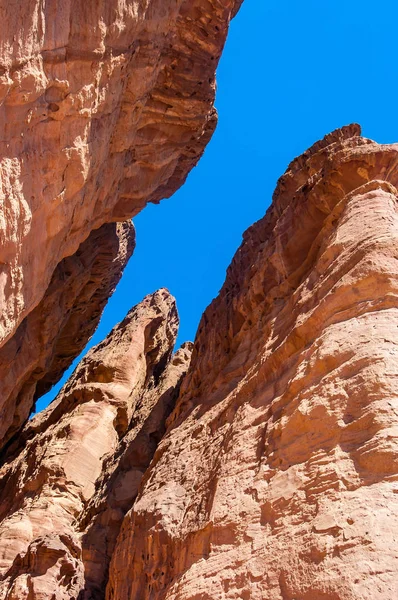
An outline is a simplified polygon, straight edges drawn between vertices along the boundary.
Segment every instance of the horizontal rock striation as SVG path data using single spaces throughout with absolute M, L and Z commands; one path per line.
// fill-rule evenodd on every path
M 26 317 L 42 301 L 56 268 L 64 258 L 74 255 L 90 233 L 108 222 L 127 220 L 136 214 L 149 202 L 158 202 L 177 190 L 200 157 L 213 132 L 216 122 L 214 104 L 216 67 L 226 38 L 230 19 L 237 11 L 241 0 L 114 0 L 94 2 L 67 0 L 61 2 L 32 0 L 16 3 L 1 0 L 0 75 L 0 345 L 10 339 Z
M 178 325 L 178 317 L 174 300 L 167 290 L 163 289 L 147 297 L 128 314 L 124 321 L 114 328 L 106 339 L 88 352 L 54 402 L 27 424 L 15 442 L 9 447 L 0 471 L 0 600 L 62 599 L 95 598 L 90 591 L 99 580 L 99 574 L 96 570 L 97 554 L 101 554 L 102 577 L 106 577 L 106 565 L 124 515 L 132 506 L 140 480 L 154 453 L 167 416 L 173 408 L 181 378 L 188 366 L 191 350 L 186 346 L 172 356 Z M 89 517 L 86 532 L 81 521 Z M 104 594 L 106 580 L 102 584 Z
M 12 338 L 0 350 L 0 439 L 4 445 L 19 430 L 31 412 L 35 399 L 47 392 L 62 376 L 64 372 L 81 352 L 96 329 L 106 302 L 114 290 L 133 251 L 135 243 L 134 227 L 130 221 L 121 224 L 109 223 L 94 231 L 73 256 L 65 258 L 57 267 L 44 297 L 39 304 L 23 321 Z
M 398 218 L 397 211 L 398 145 L 379 145 L 360 136 L 359 126 L 352 125 L 332 133 L 293 162 L 278 183 L 272 205 L 264 218 L 248 229 L 231 265 L 221 292 L 204 313 L 195 342 L 191 365 L 164 437 L 157 450 L 133 509 L 126 514 L 111 563 L 106 600 L 237 600 L 385 600 L 398 597 L 398 296 Z

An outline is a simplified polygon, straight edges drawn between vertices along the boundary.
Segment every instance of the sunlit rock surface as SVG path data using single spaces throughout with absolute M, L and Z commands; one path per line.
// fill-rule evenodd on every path
M 133 504 L 144 475 L 152 459 L 158 444 L 165 432 L 166 418 L 174 408 L 180 384 L 189 366 L 193 344 L 188 342 L 177 351 L 166 366 L 160 361 L 153 370 L 152 377 L 134 408 L 134 412 L 128 431 L 119 444 L 115 453 L 109 454 L 102 467 L 102 472 L 96 483 L 96 491 L 79 519 L 79 530 L 83 532 L 82 542 L 85 573 L 85 594 L 83 598 L 89 599 L 93 598 L 100 599 L 105 597 L 105 589 L 108 579 L 108 567 L 124 517 Z
M 189 364 L 190 349 L 188 344 L 172 355 L 178 327 L 178 318 L 174 298 L 163 288 L 146 298 L 130 312 L 122 323 L 115 327 L 106 339 L 88 352 L 54 402 L 27 424 L 14 444 L 10 446 L 0 471 L 0 600 L 19 600 L 68 599 L 104 597 L 108 561 L 124 515 L 132 506 L 141 479 L 152 458 L 165 426 L 165 420 L 174 406 L 180 381 Z M 99 559 L 102 571 L 95 572 Z M 87 521 L 87 532 L 82 524 L 83 518 Z M 103 596 L 92 595 L 97 591 Z
M 359 127 L 354 125 L 332 133 L 291 164 L 279 183 L 267 216 L 248 229 L 228 271 L 224 287 L 203 316 L 196 339 L 191 364 L 166 433 L 157 450 L 133 509 L 126 515 L 112 559 L 106 600 L 360 600 L 389 600 L 398 597 L 398 227 L 397 205 L 398 145 L 382 146 L 361 137 Z
M 0 347 L 15 335 L 24 320 L 45 297 L 57 267 L 63 259 L 74 255 L 93 230 L 99 229 L 104 223 L 127 220 L 136 214 L 149 202 L 158 202 L 178 189 L 200 157 L 214 130 L 217 118 L 213 104 L 215 92 L 215 71 L 226 37 L 230 20 L 240 5 L 240 0 L 120 0 L 94 1 L 80 0 L 11 2 L 0 0 Z M 5 395 L 0 397 L 0 409 L 9 426 L 16 428 L 27 419 L 31 407 Z

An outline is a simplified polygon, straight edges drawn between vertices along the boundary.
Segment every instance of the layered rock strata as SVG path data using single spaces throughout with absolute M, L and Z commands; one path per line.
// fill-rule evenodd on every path
M 272 205 L 264 218 L 248 229 L 231 265 L 223 289 L 204 314 L 196 338 L 191 365 L 165 435 L 156 452 L 133 509 L 126 515 L 112 560 L 106 600 L 249 600 L 390 600 L 398 596 L 398 218 L 397 211 L 398 145 L 382 146 L 360 136 L 358 125 L 335 131 L 294 161 L 279 182 Z
M 113 292 L 133 251 L 135 242 L 134 228 L 131 221 L 119 224 L 109 223 L 94 231 L 73 256 L 65 258 L 57 267 L 45 295 L 39 304 L 23 321 L 12 338 L 0 350 L 0 441 L 0 447 L 19 431 L 33 408 L 35 399 L 41 396 L 56 383 L 84 347 L 96 328 L 107 300 Z
M 178 325 L 178 317 L 174 300 L 164 288 L 147 297 L 127 315 L 126 319 L 114 329 L 104 341 L 88 352 L 54 402 L 27 424 L 16 442 L 9 448 L 0 471 L 0 600 L 62 599 L 94 598 L 91 592 L 100 574 L 95 573 L 97 553 L 101 553 L 102 574 L 106 575 L 106 562 L 124 515 L 133 503 L 140 480 L 153 455 L 167 416 L 173 407 L 180 380 L 189 363 L 190 349 L 185 347 L 172 356 Z M 87 529 L 93 531 L 90 544 L 85 538 L 81 521 L 87 514 L 91 515 Z M 88 584 L 85 571 L 89 573 Z
M 19 3 L 0 0 L 1 29 L 0 46 L 0 346 L 11 338 L 25 319 L 43 299 L 56 269 L 63 259 L 74 255 L 93 230 L 99 229 L 104 223 L 127 220 L 136 214 L 149 202 L 157 202 L 173 193 L 184 181 L 191 168 L 196 164 L 212 134 L 216 123 L 216 113 L 213 106 L 215 91 L 215 71 L 226 37 L 230 19 L 237 11 L 241 0 L 112 0 L 93 2 L 82 0 L 49 1 L 29 0 Z M 13 421 L 13 403 L 6 407 L 8 418 Z M 27 418 L 16 415 L 17 422 Z

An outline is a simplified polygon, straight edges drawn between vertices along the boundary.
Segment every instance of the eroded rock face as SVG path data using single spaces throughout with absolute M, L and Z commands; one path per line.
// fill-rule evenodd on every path
M 272 206 L 265 217 L 246 231 L 243 242 L 230 267 L 222 291 L 205 312 L 198 331 L 191 364 L 167 431 L 157 450 L 133 509 L 126 516 L 112 559 L 106 600 L 211 600 L 216 599 L 287 600 L 386 600 L 398 597 L 398 297 L 398 221 L 397 208 L 398 146 L 382 146 L 361 137 L 357 125 L 334 132 L 293 162 L 279 182 Z
M 193 344 L 188 342 L 177 351 L 166 367 L 161 363 L 159 371 L 154 371 L 152 378 L 135 405 L 134 412 L 128 431 L 119 444 L 115 453 L 109 455 L 103 464 L 101 476 L 97 480 L 95 493 L 79 518 L 79 528 L 83 533 L 82 541 L 85 576 L 85 593 L 83 598 L 89 600 L 99 600 L 105 598 L 105 590 L 108 579 L 108 568 L 118 535 L 125 515 L 132 506 L 145 473 L 153 457 L 158 444 L 165 432 L 166 419 L 174 407 L 179 391 L 179 385 L 189 366 Z
M 19 431 L 31 412 L 35 400 L 46 392 L 60 379 L 75 357 L 81 352 L 96 328 L 107 300 L 113 292 L 133 251 L 135 242 L 134 228 L 131 222 L 119 223 L 109 223 L 94 231 L 73 256 L 65 258 L 57 267 L 44 297 L 36 308 L 26 317 L 13 336 L 0 350 L 0 441 L 0 447 Z
M 30 0 L 17 4 L 2 0 L 0 6 L 2 23 L 0 44 L 0 344 L 13 335 L 24 319 L 42 300 L 56 267 L 65 257 L 72 256 L 91 232 L 107 222 L 127 220 L 136 214 L 149 202 L 156 202 L 171 195 L 182 183 L 201 155 L 214 130 L 216 115 L 213 105 L 215 90 L 215 71 L 225 40 L 230 19 L 240 4 L 240 0 L 110 0 L 102 3 L 83 0 L 48 1 Z
M 91 581 L 97 582 L 99 573 L 95 573 L 96 550 L 103 550 L 102 574 L 106 576 L 107 551 L 114 543 L 124 515 L 133 503 L 142 474 L 150 462 L 169 413 L 173 408 L 180 380 L 188 365 L 190 354 L 188 347 L 182 349 L 173 357 L 172 352 L 178 330 L 178 318 L 174 298 L 164 289 L 147 297 L 129 313 L 123 322 L 113 329 L 106 339 L 88 352 L 54 402 L 25 426 L 15 443 L 9 448 L 0 471 L 0 600 L 75 599 L 85 593 L 90 598 Z M 94 530 L 90 543 L 81 521 L 89 513 L 88 530 Z M 84 573 L 84 558 L 86 554 L 90 584 L 86 584 Z M 97 540 L 101 543 L 104 538 L 107 544 L 94 548 Z M 109 529 L 102 534 L 104 525 Z

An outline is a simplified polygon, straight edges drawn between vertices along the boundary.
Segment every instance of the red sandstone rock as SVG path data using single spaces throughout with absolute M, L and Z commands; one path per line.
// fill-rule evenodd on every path
M 184 181 L 191 168 L 196 164 L 212 134 L 216 123 L 216 114 L 213 105 L 215 90 L 215 71 L 225 40 L 230 19 L 240 5 L 240 0 L 108 0 L 104 2 L 27 0 L 17 3 L 0 0 L 1 29 L 0 46 L 0 346 L 14 336 L 24 320 L 43 300 L 56 268 L 64 258 L 74 255 L 93 230 L 107 222 L 127 220 L 136 214 L 149 202 L 157 202 L 173 193 Z M 8 421 L 13 422 L 13 401 L 5 407 Z M 18 414 L 16 418 L 18 424 L 28 416 Z
M 231 265 L 223 289 L 203 315 L 195 343 L 192 362 L 166 433 L 157 450 L 135 504 L 125 518 L 112 559 L 106 600 L 391 600 L 398 597 L 398 221 L 397 208 L 398 146 L 381 146 L 360 136 L 356 125 L 332 133 L 292 163 L 279 182 L 272 205 L 265 217 L 247 231 Z
M 174 300 L 166 290 L 161 290 L 144 299 L 99 345 L 89 351 L 55 401 L 44 411 L 27 424 L 16 442 L 9 448 L 0 472 L 0 600 L 14 600 L 75 599 L 90 588 L 91 582 L 98 580 L 99 574 L 95 572 L 96 551 L 104 553 L 102 566 L 106 575 L 107 546 L 92 547 L 104 538 L 111 549 L 124 515 L 133 503 L 142 474 L 150 462 L 163 429 L 165 419 L 173 407 L 179 382 L 188 365 L 190 353 L 189 348 L 182 349 L 172 359 L 172 352 L 178 328 L 178 318 Z M 81 511 L 91 515 L 87 530 L 93 532 L 91 543 L 82 539 Z M 83 556 L 87 563 L 90 586 L 85 584 Z M 109 529 L 100 533 L 104 525 Z
M 165 289 L 146 298 L 103 342 L 89 352 L 53 405 L 26 425 L 4 454 L 0 475 L 0 600 L 102 600 L 115 600 L 391 600 L 398 595 L 398 435 L 396 399 L 398 395 L 398 297 L 397 145 L 382 146 L 361 137 L 355 124 L 332 133 L 292 163 L 279 182 L 270 211 L 248 231 L 228 271 L 226 283 L 201 320 L 188 375 L 182 380 L 189 362 L 190 348 L 185 346 L 171 359 L 178 322 L 174 301 Z M 38 360 L 43 387 L 64 368 L 64 349 L 70 346 L 82 320 L 71 310 Z M 83 306 L 87 297 L 85 283 L 74 277 L 70 305 Z M 27 350 L 27 366 L 13 366 L 37 385 Z M 26 322 L 35 336 L 44 308 Z M 54 304 L 61 287 L 57 283 L 42 301 Z M 173 408 L 181 381 L 182 385 L 162 441 L 166 417 Z M 95 314 L 95 301 L 88 310 Z
M 64 259 L 57 267 L 44 297 L 37 307 L 26 317 L 13 336 L 0 350 L 0 439 L 5 443 L 20 429 L 31 412 L 35 399 L 39 397 L 58 381 L 77 355 L 81 352 L 97 326 L 103 309 L 109 297 L 113 292 L 133 251 L 135 238 L 134 227 L 130 221 L 122 224 L 109 223 L 94 231 L 80 247 L 75 255 Z
M 96 483 L 96 491 L 79 519 L 79 529 L 83 532 L 82 541 L 85 578 L 85 593 L 83 598 L 88 600 L 105 598 L 105 590 L 108 578 L 109 564 L 124 516 L 133 504 L 143 477 L 152 459 L 158 444 L 165 432 L 165 422 L 175 404 L 179 389 L 179 385 L 189 366 L 193 344 L 188 342 L 179 349 L 165 368 L 160 362 L 153 371 L 152 380 L 148 381 L 142 395 L 137 400 L 129 430 L 119 443 L 117 450 L 106 458 L 102 467 L 102 472 Z

